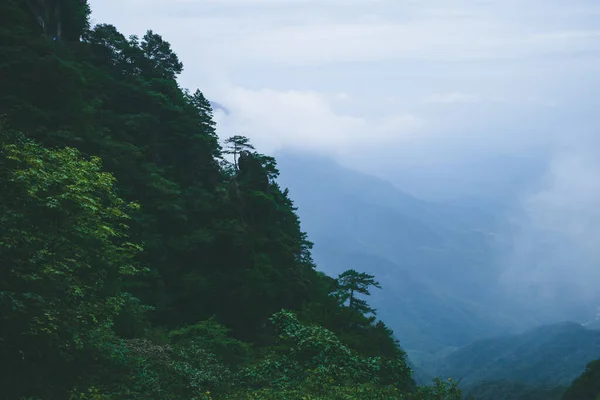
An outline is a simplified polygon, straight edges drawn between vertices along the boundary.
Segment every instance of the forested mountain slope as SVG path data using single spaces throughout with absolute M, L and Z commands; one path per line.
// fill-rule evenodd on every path
M 586 365 L 600 356 L 600 331 L 587 329 L 576 323 L 562 323 L 538 328 L 519 335 L 479 341 L 464 347 L 449 355 L 443 360 L 438 372 L 443 374 L 451 372 L 453 378 L 461 382 L 461 386 L 466 388 L 482 382 L 491 381 L 499 381 L 514 382 L 533 386 L 556 387 L 568 387 L 574 379 L 582 373 Z
M 379 316 L 388 322 L 400 339 L 421 379 L 437 375 L 454 377 L 474 398 L 485 400 L 522 399 L 550 400 L 560 398 L 573 379 L 580 374 L 587 363 L 600 355 L 595 331 L 586 330 L 577 324 L 562 324 L 540 328 L 521 336 L 506 336 L 510 331 L 532 322 L 536 316 L 523 314 L 511 298 L 496 285 L 501 269 L 495 262 L 498 254 L 506 249 L 503 232 L 509 231 L 502 221 L 474 208 L 425 202 L 407 194 L 385 181 L 347 169 L 327 158 L 304 153 L 285 151 L 278 155 L 282 175 L 281 180 L 288 187 L 298 206 L 304 228 L 315 243 L 313 254 L 319 267 L 328 273 L 337 274 L 347 266 L 378 275 L 386 290 L 373 293 L 373 303 L 379 310 Z M 487 337 L 491 340 L 471 342 Z
M 375 317 L 366 297 L 378 283 L 373 276 L 350 269 L 335 279 L 316 271 L 306 234 L 302 230 L 288 191 L 278 184 L 276 161 L 256 151 L 245 137 L 235 137 L 220 145 L 210 103 L 200 91 L 187 92 L 175 80 L 184 68 L 168 42 L 152 31 L 126 38 L 112 25 L 89 26 L 89 4 L 80 0 L 7 0 L 0 2 L 0 352 L 0 394 L 3 399 L 259 399 L 335 398 L 344 399 L 457 399 L 461 396 L 453 385 L 439 381 L 432 387 L 416 387 L 402 351 L 389 328 Z
M 566 387 L 556 386 L 530 385 L 518 382 L 506 381 L 484 381 L 473 385 L 466 390 L 465 397 L 468 400 L 560 400 L 565 392 Z
M 336 278 L 318 271 L 305 230 L 314 228 L 314 219 L 302 229 L 292 198 L 320 190 L 326 199 L 333 195 L 319 182 L 291 195 L 282 183 L 275 158 L 259 153 L 245 137 L 237 136 L 224 141 L 218 137 L 210 103 L 200 90 L 185 91 L 176 80 L 184 67 L 168 42 L 155 32 L 125 38 L 113 25 L 89 26 L 90 5 L 84 0 L 5 0 L 0 3 L 0 365 L 0 398 L 12 400 L 326 399 L 374 399 L 457 400 L 462 396 L 453 380 L 436 380 L 432 386 L 417 386 L 401 346 L 405 332 L 395 333 L 381 320 L 393 315 L 391 307 L 376 315 L 376 308 L 391 304 L 368 296 L 395 290 L 387 284 L 402 270 L 405 288 L 394 293 L 394 304 L 405 303 L 411 343 L 422 332 L 451 327 L 446 335 L 425 337 L 423 346 L 443 346 L 468 340 L 464 333 L 483 325 L 477 335 L 496 330 L 495 322 L 485 318 L 482 306 L 450 293 L 465 285 L 448 270 L 443 274 L 441 260 L 451 258 L 476 281 L 494 274 L 484 266 L 491 222 L 483 216 L 426 204 L 382 185 L 353 181 L 386 201 L 350 196 L 349 205 L 321 218 L 345 229 L 339 238 L 330 237 L 330 253 L 317 249 L 317 262 L 331 254 L 338 263 L 327 267 Z M 367 207 L 366 221 L 390 222 L 384 235 L 374 236 L 379 242 L 367 243 L 343 219 L 356 220 L 356 207 Z M 443 282 L 413 271 L 439 272 Z M 397 263 L 398 250 L 412 251 L 403 263 Z M 468 294 L 484 299 L 486 292 L 473 288 Z M 365 225 L 369 237 L 379 232 L 374 226 Z M 385 242 L 388 233 L 403 242 Z M 430 303 L 415 303 L 419 297 L 429 298 Z M 359 251 L 348 254 L 346 243 Z M 344 186 L 356 178 L 340 180 Z M 382 277 L 367 273 L 376 269 Z
M 574 380 L 572 384 L 562 396 L 562 400 L 596 400 L 600 399 L 600 359 L 591 362 L 587 365 L 585 371 L 578 377 Z
M 378 275 L 385 284 L 386 290 L 374 294 L 374 302 L 415 360 L 448 346 L 463 346 L 475 339 L 508 331 L 514 324 L 510 317 L 502 314 L 498 305 L 501 294 L 495 291 L 499 270 L 494 267 L 494 252 L 501 239 L 496 233 L 500 224 L 495 218 L 474 208 L 451 206 L 426 202 L 410 196 L 387 182 L 347 169 L 324 157 L 288 151 L 278 155 L 282 181 L 296 200 L 302 221 L 302 225 L 315 245 L 313 253 L 319 267 L 329 273 L 338 273 L 348 266 Z

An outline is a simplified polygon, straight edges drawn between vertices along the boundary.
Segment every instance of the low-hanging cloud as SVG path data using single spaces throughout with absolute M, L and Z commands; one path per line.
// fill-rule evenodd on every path
M 560 309 L 568 314 L 575 310 L 594 310 L 600 303 L 600 206 L 600 162 L 596 153 L 600 146 L 600 134 L 583 134 L 579 133 L 559 148 L 538 188 L 523 198 L 517 226 L 513 233 L 511 251 L 506 254 L 505 265 L 506 269 L 501 279 L 511 292 L 518 294 L 523 301 L 545 307 L 551 316 L 550 308 Z
M 216 117 L 219 128 L 219 133 L 222 138 L 237 134 L 248 135 L 261 151 L 270 153 L 285 148 L 293 148 L 323 152 L 333 155 L 353 149 L 358 145 L 364 148 L 382 146 L 399 143 L 417 134 L 424 123 L 417 116 L 406 113 L 392 114 L 379 119 L 368 119 L 350 115 L 337 111 L 334 106 L 336 100 L 343 102 L 347 100 L 347 96 L 342 93 L 328 96 L 318 92 L 302 91 L 253 90 L 231 86 L 219 91 L 219 97 L 227 106 L 230 114 L 217 113 Z
M 427 0 L 181 0 L 168 2 L 156 0 L 91 0 L 94 22 L 112 22 L 126 34 L 140 34 L 150 27 L 170 41 L 186 67 L 179 83 L 191 89 L 200 88 L 208 98 L 222 105 L 229 113 L 216 112 L 220 137 L 240 134 L 249 136 L 260 152 L 270 153 L 284 147 L 306 149 L 326 153 L 352 167 L 384 177 L 421 197 L 452 200 L 466 195 L 520 198 L 521 213 L 505 257 L 503 280 L 514 291 L 549 306 L 564 301 L 565 293 L 582 304 L 595 301 L 595 290 L 600 284 L 600 248 L 599 244 L 600 165 L 593 150 L 600 149 L 600 123 L 598 119 L 600 80 L 600 3 L 596 0 Z M 540 174 L 524 171 L 530 165 L 549 166 L 538 182 Z M 528 190 L 526 196 L 519 192 L 524 185 Z
M 200 88 L 207 96 L 232 112 L 218 120 L 220 135 L 246 134 L 265 152 L 285 146 L 315 149 L 341 157 L 344 163 L 394 181 L 421 196 L 456 197 L 468 189 L 476 191 L 490 171 L 499 175 L 505 168 L 501 162 L 494 164 L 488 160 L 542 153 L 555 146 L 555 138 L 582 126 L 600 128 L 597 118 L 600 59 L 599 23 L 600 5 L 596 0 L 490 0 L 482 1 L 460 0 L 343 0 L 181 0 L 167 3 L 159 0 L 91 0 L 93 22 L 111 22 L 127 34 L 141 33 L 150 27 L 170 41 L 186 67 L 179 83 L 191 89 Z

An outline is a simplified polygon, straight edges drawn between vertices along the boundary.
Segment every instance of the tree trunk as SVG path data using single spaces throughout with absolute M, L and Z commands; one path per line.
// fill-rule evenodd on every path
M 62 20 L 60 3 L 46 0 L 29 0 L 27 3 L 30 10 L 41 27 L 44 34 L 59 39 L 62 37 Z
M 55 8 L 54 13 L 54 20 L 56 23 L 56 29 L 55 36 L 57 39 L 61 39 L 62 35 L 62 23 L 61 12 L 60 3 L 58 3 Z

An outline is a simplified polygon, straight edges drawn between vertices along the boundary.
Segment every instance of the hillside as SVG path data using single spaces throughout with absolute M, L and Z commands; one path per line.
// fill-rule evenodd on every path
M 279 184 L 276 160 L 257 151 L 247 137 L 219 138 L 211 104 L 200 90 L 189 91 L 178 86 L 183 64 L 164 37 L 148 29 L 143 36 L 123 36 L 113 24 L 90 25 L 90 4 L 84 0 L 8 0 L 0 2 L 0 266 L 0 398 L 10 400 L 101 400 L 252 399 L 275 400 L 308 398 L 458 400 L 461 394 L 454 383 L 438 380 L 431 386 L 417 386 L 403 351 L 385 322 L 375 317 L 368 292 L 380 286 L 377 277 L 349 267 L 334 277 L 318 271 L 311 255 L 312 244 L 303 231 L 290 192 Z
M 491 261 L 503 241 L 500 222 L 476 208 L 424 202 L 381 180 L 346 169 L 324 158 L 283 154 L 279 161 L 255 148 L 247 136 L 220 137 L 212 107 L 229 112 L 223 105 L 209 101 L 199 89 L 188 91 L 177 81 L 184 67 L 169 42 L 153 30 L 127 37 L 111 24 L 90 25 L 90 4 L 85 0 L 7 0 L 0 3 L 0 291 L 0 397 L 9 400 L 178 400 L 245 399 L 460 400 L 461 394 L 455 375 L 464 383 L 481 382 L 478 390 L 490 392 L 489 379 L 510 379 L 508 390 L 537 382 L 563 384 L 583 370 L 581 363 L 598 353 L 598 332 L 567 324 L 542 328 L 530 333 L 468 344 L 473 340 L 510 331 L 518 325 L 494 284 L 499 272 Z M 573 388 L 574 396 L 593 389 L 598 365 L 592 363 Z
M 529 385 L 521 383 L 508 381 L 484 381 L 476 384 L 469 388 L 465 394 L 467 400 L 560 400 L 567 388 L 558 386 L 554 387 L 546 387 L 539 385 Z
M 454 206 L 425 202 L 407 194 L 385 181 L 347 169 L 326 158 L 299 153 L 284 152 L 278 155 L 282 183 L 289 188 L 296 201 L 303 228 L 315 244 L 313 254 L 320 269 L 335 274 L 351 266 L 378 275 L 386 288 L 372 295 L 380 314 L 395 331 L 402 344 L 417 364 L 449 346 L 463 346 L 475 339 L 509 331 L 515 322 L 499 314 L 494 283 L 499 272 L 493 266 L 494 253 L 500 240 L 494 232 L 500 229 L 495 218 L 474 208 Z
M 462 348 L 444 358 L 436 372 L 443 374 L 449 374 L 465 388 L 491 381 L 502 381 L 549 388 L 560 387 L 568 387 L 583 371 L 586 365 L 600 356 L 600 331 L 587 329 L 576 323 L 565 323 L 540 327 L 522 334 L 478 341 Z

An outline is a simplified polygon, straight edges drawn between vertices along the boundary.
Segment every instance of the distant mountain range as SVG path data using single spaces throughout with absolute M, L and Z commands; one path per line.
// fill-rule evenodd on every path
M 594 317 L 582 324 L 585 327 L 589 329 L 596 329 L 600 330 L 600 311 L 599 313 L 594 316 Z
M 484 381 L 476 384 L 464 391 L 466 400 L 561 400 L 567 387 L 556 386 L 548 387 L 537 385 L 530 385 L 517 382 L 505 381 Z
M 345 168 L 327 158 L 301 153 L 283 152 L 277 155 L 281 185 L 289 188 L 301 218 L 303 228 L 315 244 L 313 255 L 319 269 L 335 275 L 350 268 L 374 274 L 384 289 L 374 291 L 369 301 L 378 309 L 378 317 L 394 330 L 403 348 L 407 351 L 418 381 L 424 382 L 435 376 L 454 377 L 477 399 L 488 400 L 519 399 L 558 400 L 563 391 L 583 370 L 587 362 L 600 357 L 600 332 L 584 328 L 581 324 L 569 323 L 545 326 L 517 334 L 537 325 L 541 319 L 507 294 L 498 282 L 503 271 L 496 261 L 510 239 L 508 224 L 501 218 L 471 205 L 434 203 L 421 200 L 380 179 Z M 591 318 L 587 327 L 600 326 L 600 319 Z
M 418 365 L 421 358 L 435 357 L 449 348 L 466 345 L 476 339 L 509 332 L 518 325 L 507 315 L 501 315 L 496 306 L 498 294 L 494 286 L 499 272 L 492 263 L 495 248 L 502 239 L 495 233 L 500 223 L 494 217 L 473 207 L 440 204 L 423 201 L 403 192 L 388 182 L 347 169 L 327 158 L 297 153 L 283 153 L 276 155 L 281 172 L 280 183 L 289 188 L 301 218 L 303 228 L 315 244 L 313 254 L 319 268 L 331 274 L 336 274 L 351 268 L 375 274 L 383 286 L 383 290 L 374 292 L 371 301 L 378 309 L 380 317 L 395 331 L 403 346 Z
M 539 327 L 522 334 L 478 341 L 462 348 L 441 359 L 433 373 L 443 376 L 450 376 L 459 381 L 466 392 L 474 391 L 480 394 L 476 399 L 485 398 L 501 399 L 497 396 L 483 395 L 484 391 L 493 388 L 509 393 L 518 389 L 522 391 L 547 390 L 556 394 L 561 391 L 555 388 L 566 388 L 582 373 L 588 363 L 600 357 L 600 330 L 592 330 L 575 323 L 563 323 Z M 551 400 L 551 396 L 547 394 L 546 399 Z

